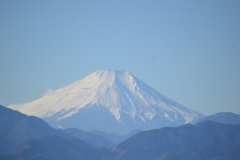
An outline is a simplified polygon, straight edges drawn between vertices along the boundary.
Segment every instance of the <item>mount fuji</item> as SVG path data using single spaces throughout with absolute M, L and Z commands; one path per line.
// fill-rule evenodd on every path
M 158 92 L 131 74 L 125 71 L 120 71 L 101 70 L 91 73 L 86 77 L 67 86 L 54 91 L 50 90 L 41 98 L 31 102 L 23 104 L 17 104 L 9 105 L 8 107 L 28 115 L 33 115 L 41 118 L 48 122 L 52 127 L 73 128 L 79 128 L 86 131 L 97 130 L 108 132 L 112 132 L 120 134 L 124 134 L 137 129 L 148 130 L 158 128 L 165 126 L 174 126 L 189 123 L 193 123 L 202 119 L 204 115 L 183 106 Z

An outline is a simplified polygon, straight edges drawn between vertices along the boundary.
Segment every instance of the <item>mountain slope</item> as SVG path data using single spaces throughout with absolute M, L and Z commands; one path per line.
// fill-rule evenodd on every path
M 163 126 L 175 125 L 179 125 L 192 122 L 195 122 L 204 117 L 203 115 L 185 107 L 158 92 L 134 76 L 127 72 L 123 71 L 115 71 L 102 70 L 91 73 L 86 77 L 67 86 L 55 91 L 50 91 L 41 98 L 32 102 L 24 104 L 12 105 L 8 106 L 8 107 L 26 114 L 36 116 L 44 119 L 51 125 L 55 127 L 60 126 L 64 128 L 78 128 L 89 131 L 92 130 L 97 130 L 109 132 L 113 132 L 122 134 L 137 129 L 147 130 L 148 129 L 159 128 Z
M 236 124 L 240 123 L 240 115 L 238 114 L 233 113 L 229 112 L 221 112 L 217 113 L 213 115 L 208 116 L 199 121 L 198 123 L 203 122 L 207 120 L 209 120 L 225 124 Z
M 116 146 L 104 138 L 100 136 L 85 132 L 77 129 L 73 129 L 59 130 L 53 128 L 43 120 L 37 117 L 25 115 L 19 112 L 5 107 L 0 105 L 0 145 L 0 152 L 6 151 L 11 149 L 17 145 L 27 140 L 34 138 L 40 138 L 46 136 L 52 135 L 56 135 L 69 139 L 73 139 L 78 138 L 82 140 L 93 147 L 99 148 L 102 147 L 111 148 Z
M 0 136 L 4 138 L 1 138 L 6 141 L 9 141 L 9 143 L 4 143 L 2 151 L 9 149 L 20 143 L 32 138 L 39 138 L 48 135 L 57 134 L 57 131 L 51 127 L 46 122 L 39 118 L 32 116 L 28 116 L 21 113 L 17 111 L 15 111 L 0 105 Z M 7 147 L 9 145 L 12 147 Z
M 117 146 L 117 148 L 113 151 L 112 156 L 114 159 L 121 160 L 176 160 L 174 159 L 191 160 L 193 159 L 198 160 L 208 160 L 219 159 L 223 160 L 234 159 L 240 159 L 240 125 L 236 125 L 222 124 L 216 122 L 210 121 L 206 121 L 195 126 L 190 124 L 187 124 L 176 128 L 170 127 L 165 127 L 161 129 L 152 130 L 139 133 L 130 138 Z
M 14 160 L 23 159 L 34 160 L 38 159 L 51 160 L 67 160 L 65 159 L 72 160 L 100 160 L 101 158 L 100 154 L 99 154 L 97 149 L 92 148 L 82 141 L 78 139 L 68 140 L 61 137 L 60 136 L 52 135 L 53 136 L 48 136 L 38 139 L 32 139 L 20 144 L 14 149 L 11 152 L 3 154 L 0 154 L 0 159 L 10 159 Z

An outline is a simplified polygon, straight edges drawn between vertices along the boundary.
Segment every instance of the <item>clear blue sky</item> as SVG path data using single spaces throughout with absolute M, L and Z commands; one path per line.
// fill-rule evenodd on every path
M 116 70 L 126 70 L 134 75 L 161 93 L 192 109 L 208 115 L 223 111 L 227 111 L 240 114 L 240 0 L 234 0 L 174 0 L 105 0 L 101 1 L 81 0 L 40 0 L 36 1 L 30 0 L 0 0 L 0 104 L 5 105 L 30 102 L 39 98 L 50 88 L 56 90 L 82 78 L 94 71 L 103 69 Z

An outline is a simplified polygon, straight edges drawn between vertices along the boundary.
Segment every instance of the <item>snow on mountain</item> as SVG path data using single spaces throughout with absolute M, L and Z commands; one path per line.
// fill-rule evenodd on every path
M 126 133 L 135 129 L 141 129 L 145 130 L 149 129 L 158 128 L 171 125 L 179 125 L 192 122 L 195 122 L 204 117 L 202 114 L 185 107 L 180 104 L 161 94 L 137 78 L 125 71 L 118 71 L 100 70 L 92 73 L 86 77 L 67 86 L 54 91 L 49 90 L 43 97 L 30 103 L 9 105 L 8 107 L 28 115 L 33 115 L 41 118 L 47 121 L 51 125 L 55 127 L 60 126 L 66 128 L 73 127 L 85 130 L 99 130 L 118 133 Z

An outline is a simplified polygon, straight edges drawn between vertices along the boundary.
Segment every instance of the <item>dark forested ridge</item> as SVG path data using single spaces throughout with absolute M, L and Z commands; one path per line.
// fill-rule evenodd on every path
M 196 159 L 202 160 L 221 159 L 240 159 L 240 125 L 223 124 L 211 121 L 206 121 L 194 126 L 195 125 L 188 124 L 175 128 L 171 127 L 167 127 L 160 129 L 142 132 L 129 138 L 129 139 L 118 145 L 114 152 L 112 154 L 119 159 L 126 160 L 134 159 L 143 160 L 166 160 L 181 159 L 188 160 Z
M 2 143 L 1 144 L 1 151 L 3 151 L 10 148 L 8 146 L 14 147 L 16 145 L 20 144 L 20 143 L 32 138 L 39 138 L 44 136 L 49 135 L 57 134 L 57 131 L 51 127 L 44 121 L 39 118 L 32 116 L 28 116 L 21 113 L 17 111 L 12 110 L 3 106 L 0 106 L 0 137 L 6 141 L 8 142 Z
M 99 154 L 97 149 L 91 147 L 82 141 L 78 139 L 69 140 L 56 135 L 51 135 L 53 136 L 48 136 L 38 139 L 32 139 L 20 144 L 15 148 L 8 154 L 4 154 L 0 155 L 0 159 L 25 159 L 32 160 L 39 159 L 60 160 L 100 160 L 101 158 L 100 154 Z
M 45 136 L 52 135 L 58 135 L 65 138 L 70 139 L 78 138 L 84 141 L 88 144 L 94 147 L 98 148 L 102 147 L 111 148 L 115 146 L 115 145 L 110 142 L 102 137 L 100 136 L 85 132 L 78 129 L 74 129 L 58 130 L 53 128 L 48 124 L 46 122 L 39 118 L 34 116 L 28 116 L 19 112 L 5 107 L 0 105 L 0 140 L 1 144 L 0 148 L 0 152 L 6 151 L 25 141 L 29 139 L 36 138 L 41 138 Z

